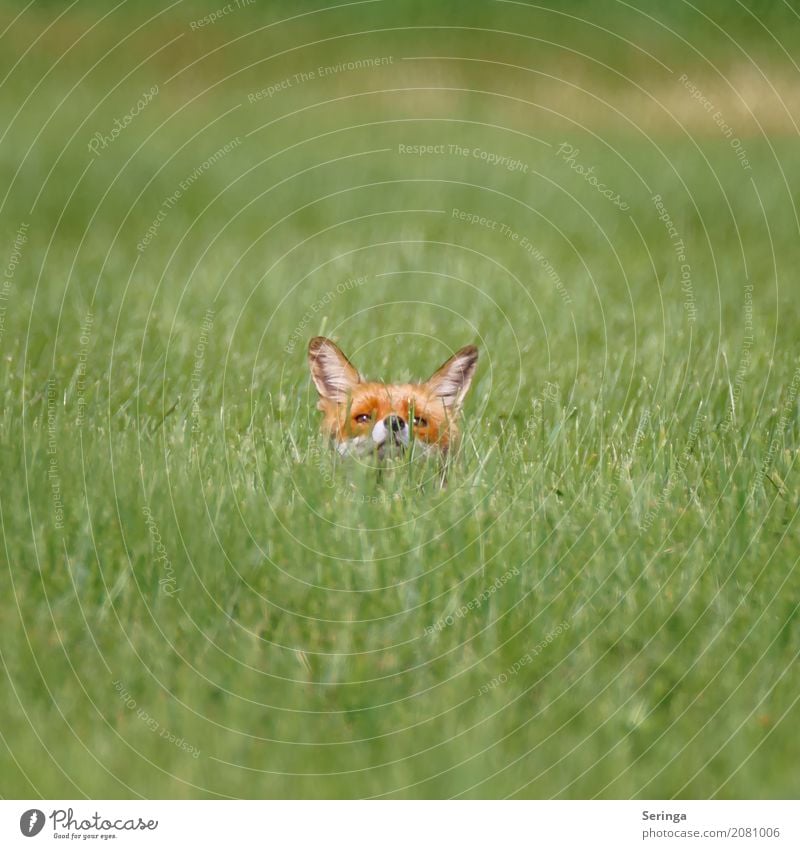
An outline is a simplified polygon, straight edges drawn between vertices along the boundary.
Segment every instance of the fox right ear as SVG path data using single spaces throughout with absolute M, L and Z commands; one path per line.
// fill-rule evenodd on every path
M 334 342 L 325 337 L 313 337 L 309 343 L 308 358 L 312 379 L 319 393 L 322 398 L 340 403 L 346 402 L 354 386 L 361 382 L 361 376 Z
M 458 411 L 469 388 L 474 375 L 478 359 L 478 349 L 473 345 L 468 345 L 460 349 L 437 370 L 426 383 L 432 394 L 441 400 L 445 407 L 451 408 Z

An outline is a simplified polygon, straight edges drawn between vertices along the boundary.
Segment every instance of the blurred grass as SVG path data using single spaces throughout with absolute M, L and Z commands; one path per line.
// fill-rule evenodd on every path
M 550 11 L 511 4 L 358 4 L 255 31 L 287 15 L 286 6 L 254 3 L 197 32 L 189 24 L 217 7 L 177 5 L 145 24 L 146 10 L 42 2 L 5 27 L 1 97 L 6 120 L 0 152 L 4 268 L 21 222 L 29 225 L 2 323 L 0 653 L 9 696 L 0 721 L 0 793 L 6 797 L 243 796 L 789 797 L 797 793 L 798 515 L 798 249 L 795 67 L 778 47 L 797 50 L 797 19 L 789 6 L 708 4 L 664 12 L 655 4 L 564 4 Z M 335 465 L 320 440 L 305 360 L 305 341 L 319 331 L 333 335 L 371 378 L 422 378 L 460 344 L 479 343 L 482 361 L 466 407 L 466 436 L 446 491 L 436 489 L 430 468 L 399 469 L 380 486 L 363 470 Z M 389 67 L 331 74 L 250 103 L 247 96 L 302 71 L 370 56 L 392 56 Z M 736 127 L 753 168 L 745 170 L 719 129 L 676 79 L 685 72 Z M 493 152 L 527 164 L 526 174 L 454 154 L 404 155 L 399 144 L 440 144 Z M 98 157 L 86 148 L 155 83 L 160 93 Z M 562 142 L 630 207 L 615 207 L 557 153 Z M 683 288 L 674 244 L 651 198 L 659 193 L 683 243 L 691 286 Z M 203 171 L 168 209 L 166 199 L 233 138 L 242 142 Z M 506 225 L 519 238 L 458 220 L 454 208 Z M 467 616 L 454 614 L 498 580 L 502 585 Z M 144 250 L 137 249 L 161 209 L 166 215 Z M 56 527 L 54 479 L 63 502 L 63 527 Z M 126 707 L 115 681 L 137 702 Z

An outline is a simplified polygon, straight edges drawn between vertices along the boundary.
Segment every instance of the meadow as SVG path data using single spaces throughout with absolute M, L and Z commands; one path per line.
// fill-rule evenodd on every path
M 800 712 L 800 493 L 800 322 L 796 56 L 800 23 L 787 6 L 708 4 L 668 15 L 657 4 L 357 3 L 331 7 L 243 2 L 216 6 L 9 4 L 2 14 L 0 174 L 0 481 L 0 795 L 6 798 L 246 797 L 797 798 Z M 364 464 L 338 462 L 321 436 L 305 348 L 317 333 L 333 337 L 367 377 L 395 381 L 426 377 L 457 348 L 474 342 L 481 351 L 446 489 L 430 463 L 398 463 L 379 478 Z

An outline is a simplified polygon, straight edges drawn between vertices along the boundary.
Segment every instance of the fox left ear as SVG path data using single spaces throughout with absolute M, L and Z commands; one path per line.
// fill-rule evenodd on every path
M 315 337 L 309 342 L 308 359 L 312 378 L 321 398 L 339 403 L 345 403 L 355 385 L 361 382 L 361 376 L 334 342 L 324 337 Z
M 469 388 L 476 368 L 478 357 L 478 349 L 473 344 L 459 350 L 438 369 L 429 379 L 426 384 L 433 395 L 441 399 L 445 407 L 458 411 Z

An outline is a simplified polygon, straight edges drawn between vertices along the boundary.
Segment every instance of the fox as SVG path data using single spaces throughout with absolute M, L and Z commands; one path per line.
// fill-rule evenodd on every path
M 319 395 L 317 407 L 323 414 L 322 429 L 342 456 L 376 456 L 378 460 L 403 456 L 412 444 L 416 453 L 445 460 L 456 444 L 460 435 L 458 420 L 464 399 L 469 389 L 477 366 L 478 348 L 469 344 L 456 352 L 424 382 L 392 384 L 365 380 L 336 344 L 328 338 L 319 336 L 311 339 L 308 348 L 308 359 L 312 380 Z

